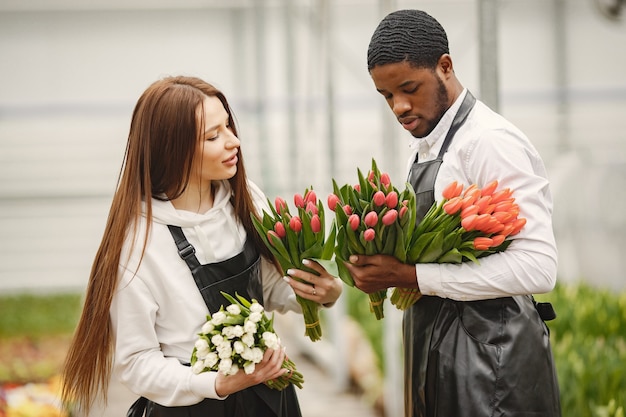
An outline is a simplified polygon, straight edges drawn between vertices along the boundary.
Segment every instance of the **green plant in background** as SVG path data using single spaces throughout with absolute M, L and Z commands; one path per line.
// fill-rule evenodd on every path
M 587 284 L 580 283 L 567 285 L 560 284 L 550 293 L 534 297 L 539 301 L 548 301 L 553 304 L 557 313 L 557 318 L 547 323 L 551 333 L 551 341 L 560 384 L 562 415 L 569 417 L 625 417 L 626 405 L 626 292 L 617 293 L 602 289 L 597 289 Z M 363 299 L 363 294 L 357 291 L 345 291 L 349 305 L 348 312 L 362 326 L 379 357 L 379 362 L 384 366 L 384 357 L 382 353 L 382 323 L 377 320 L 372 320 Z

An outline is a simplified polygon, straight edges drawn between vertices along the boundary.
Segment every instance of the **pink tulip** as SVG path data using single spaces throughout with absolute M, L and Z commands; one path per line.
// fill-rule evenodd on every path
M 493 243 L 493 247 L 495 247 L 500 246 L 504 241 L 506 236 L 499 234 L 497 235 L 492 236 Z
M 526 219 L 524 218 L 518 218 L 513 224 L 513 229 L 510 234 L 511 236 L 516 234 L 519 233 L 526 223 Z
M 269 230 L 267 233 L 267 238 L 271 245 L 274 246 L 274 242 L 273 239 L 277 239 L 280 240 L 280 238 L 278 234 L 274 231 L 273 230 Z
M 382 191 L 378 191 L 375 193 L 374 194 L 372 199 L 375 205 L 379 207 L 385 204 L 385 195 Z
M 283 209 L 287 210 L 287 204 L 285 200 L 280 197 L 276 197 L 275 200 L 275 208 L 278 213 L 281 213 Z
M 368 178 L 367 176 L 368 181 L 372 182 L 375 178 L 375 173 L 372 171 L 371 170 L 368 174 Z
M 290 229 L 297 233 L 301 231 L 302 227 L 302 223 L 301 219 L 297 216 L 293 216 L 289 221 L 289 225 Z
M 408 211 L 408 207 L 405 205 L 403 205 L 400 209 L 399 216 L 401 219 L 404 218 L 404 217 Z
M 311 230 L 315 233 L 317 233 L 321 231 L 321 222 L 320 217 L 316 214 L 314 214 L 311 218 L 310 222 L 311 228 Z
M 467 216 L 461 220 L 461 227 L 467 231 L 471 231 L 475 229 L 475 226 L 478 216 L 477 214 L 472 214 Z
M 475 249 L 478 250 L 487 250 L 491 247 L 493 246 L 493 241 L 491 238 L 483 237 L 478 237 L 474 239 L 473 244 Z
M 297 192 L 294 196 L 294 203 L 297 208 L 304 208 L 305 206 L 304 199 L 302 195 L 298 193 Z
M 491 204 L 498 204 L 498 203 L 507 199 L 511 197 L 513 191 L 508 188 L 503 189 L 492 194 L 492 199 Z
M 391 183 L 390 177 L 388 173 L 382 173 L 380 177 L 380 182 L 386 187 L 388 187 Z
M 340 200 L 338 196 L 334 194 L 330 194 L 327 199 L 327 204 L 329 208 L 333 211 L 335 211 L 335 209 Z
M 307 204 L 306 202 L 306 207 L 305 211 L 314 214 L 318 214 L 318 209 L 316 205 L 312 202 L 310 200 Z
M 375 233 L 374 229 L 368 228 L 363 233 L 363 239 L 366 241 L 373 241 L 375 237 Z
M 454 215 L 460 211 L 463 203 L 463 199 L 459 196 L 455 197 L 454 197 L 446 202 L 443 206 L 444 211 L 449 215 Z
M 343 208 L 344 213 L 347 215 L 351 215 L 353 212 L 352 208 L 348 205 L 344 205 Z
M 382 222 L 385 226 L 389 226 L 395 222 L 398 216 L 398 211 L 394 209 L 390 209 L 382 218 Z
M 286 230 L 284 224 L 281 222 L 276 222 L 275 227 L 274 225 L 274 230 L 276 233 L 280 238 L 284 238 L 286 235 Z
M 357 185 L 354 185 L 353 189 L 358 192 L 359 192 L 360 194 L 361 190 L 360 184 L 355 184 Z
M 456 197 L 460 196 L 463 189 L 463 185 L 459 184 L 455 181 L 454 181 L 450 184 L 443 190 L 442 195 L 444 199 L 449 200 L 455 197 Z
M 317 198 L 316 194 L 313 190 L 309 190 L 306 194 L 304 198 L 304 202 L 307 203 L 311 202 L 314 204 L 318 203 L 317 202 Z
M 356 231 L 359 227 L 361 221 L 360 217 L 356 214 L 351 214 L 348 219 L 348 223 L 350 227 L 353 231 Z
M 479 213 L 484 213 L 486 209 L 490 204 L 491 198 L 490 196 L 482 196 L 476 201 L 474 205 L 476 205 L 479 209 Z
M 466 207 L 462 210 L 460 215 L 462 219 L 470 215 L 474 214 L 478 214 L 479 210 L 479 207 L 476 205 L 471 205 L 467 207 Z
M 367 213 L 365 217 L 364 218 L 364 222 L 366 226 L 371 227 L 375 227 L 378 222 L 378 215 L 376 212 L 372 211 L 368 213 Z
M 481 195 L 484 196 L 491 196 L 497 187 L 498 186 L 498 182 L 499 181 L 495 180 L 485 186 L 481 191 Z
M 397 207 L 398 203 L 398 195 L 395 191 L 391 191 L 385 198 L 385 202 L 387 206 L 391 209 L 395 209 Z
M 467 196 L 474 193 L 478 192 L 479 197 L 480 195 L 480 190 L 478 190 L 478 188 L 476 184 L 471 184 L 462 194 L 463 196 Z

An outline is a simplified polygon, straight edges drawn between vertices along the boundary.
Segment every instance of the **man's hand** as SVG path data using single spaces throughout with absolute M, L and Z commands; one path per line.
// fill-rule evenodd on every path
M 418 288 L 415 265 L 403 264 L 395 257 L 387 255 L 374 255 L 370 256 L 362 255 L 351 255 L 349 261 L 344 264 L 350 272 L 355 282 L 355 286 L 368 294 L 391 287 L 410 288 Z

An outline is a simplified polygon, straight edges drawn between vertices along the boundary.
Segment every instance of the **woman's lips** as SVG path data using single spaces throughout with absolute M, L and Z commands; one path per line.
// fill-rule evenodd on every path
M 224 161 L 224 164 L 231 166 L 236 164 L 238 161 L 237 153 L 230 158 Z

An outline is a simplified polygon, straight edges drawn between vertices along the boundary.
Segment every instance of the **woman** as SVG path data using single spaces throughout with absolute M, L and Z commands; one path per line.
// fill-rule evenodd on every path
M 113 370 L 118 373 L 123 384 L 142 398 L 134 406 L 134 415 L 159 416 L 299 416 L 300 412 L 293 386 L 283 391 L 270 390 L 263 383 L 283 375 L 284 350 L 267 350 L 263 360 L 249 376 L 243 372 L 228 376 L 213 371 L 194 375 L 188 365 L 195 341 L 207 315 L 227 303 L 220 292 L 238 293 L 262 301 L 267 311 L 300 311 L 295 294 L 329 306 L 341 295 L 341 283 L 313 261 L 310 265 L 320 276 L 297 270 L 292 275 L 306 282 L 282 277 L 271 254 L 254 231 L 250 213 L 258 214 L 267 200 L 259 189 L 247 180 L 233 116 L 225 96 L 210 84 L 193 77 L 169 77 L 153 83 L 139 99 L 133 114 L 123 167 L 102 240 L 91 270 L 84 308 L 65 363 L 63 399 L 87 414 L 96 396 L 105 393 Z

